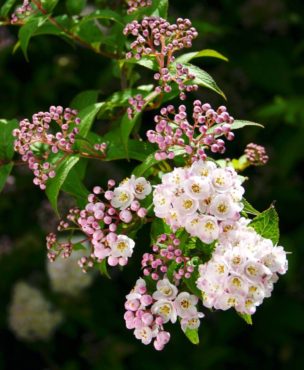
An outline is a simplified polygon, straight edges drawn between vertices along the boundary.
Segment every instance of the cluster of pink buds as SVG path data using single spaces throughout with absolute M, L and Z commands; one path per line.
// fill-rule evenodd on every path
M 90 256 L 82 258 L 79 263 L 82 269 L 86 270 L 86 267 L 92 267 L 95 261 L 98 263 L 107 258 L 108 265 L 114 266 L 119 265 L 123 266 L 127 264 L 128 260 L 132 255 L 135 244 L 133 240 L 125 235 L 127 229 L 127 225 L 136 220 L 144 218 L 147 212 L 145 208 L 141 207 L 139 200 L 144 199 L 151 191 L 151 185 L 143 178 L 135 178 L 134 175 L 131 179 L 127 179 L 115 189 L 115 180 L 109 180 L 107 192 L 98 186 L 93 189 L 93 193 L 88 196 L 88 202 L 84 209 L 74 208 L 70 210 L 66 221 L 61 221 L 57 231 L 80 230 L 86 237 L 85 241 L 90 241 Z M 52 262 L 61 253 L 64 257 L 68 257 L 74 248 L 72 242 L 59 243 L 54 233 L 47 236 L 47 247 L 49 251 L 48 257 Z M 104 200 L 99 199 L 99 194 L 103 194 Z
M 173 263 L 176 263 L 176 270 L 173 274 L 173 278 L 177 286 L 181 278 L 189 279 L 191 276 L 194 269 L 193 265 L 191 265 L 190 258 L 186 256 L 184 256 L 182 251 L 179 247 L 180 241 L 175 234 L 161 234 L 158 238 L 156 242 L 152 247 L 154 254 L 150 253 L 144 253 L 141 264 L 143 269 L 143 274 L 146 276 L 151 276 L 153 280 L 158 280 L 168 271 L 168 267 Z
M 139 59 L 143 56 L 150 55 L 154 55 L 159 63 L 160 66 L 165 67 L 165 62 L 169 63 L 173 61 L 172 54 L 175 52 L 184 48 L 189 48 L 192 46 L 192 42 L 198 35 L 197 31 L 192 25 L 189 19 L 178 18 L 176 24 L 171 24 L 166 20 L 161 17 L 144 17 L 141 23 L 135 20 L 127 25 L 123 31 L 124 35 L 131 35 L 137 39 L 131 43 L 132 52 L 127 53 L 126 57 L 130 58 L 134 55 L 135 59 Z
M 186 92 L 196 91 L 198 87 L 194 82 L 195 76 L 190 73 L 188 69 L 180 64 L 173 65 L 174 59 L 173 53 L 184 48 L 188 48 L 192 46 L 192 41 L 196 38 L 198 34 L 196 30 L 192 25 L 190 20 L 179 18 L 176 24 L 171 24 L 167 21 L 159 17 L 146 17 L 140 22 L 135 20 L 126 26 L 124 30 L 124 35 L 131 35 L 137 39 L 129 45 L 132 50 L 126 54 L 127 59 L 134 57 L 139 60 L 144 56 L 154 56 L 158 66 L 158 72 L 154 74 L 154 79 L 160 83 L 155 89 L 156 92 L 162 92 L 169 93 L 172 89 L 172 83 L 177 84 L 180 93 L 180 97 L 183 101 L 186 97 Z
M 211 108 L 210 103 L 202 104 L 198 99 L 194 103 L 192 118 L 193 124 L 189 123 L 185 105 L 180 105 L 177 113 L 173 105 L 161 109 L 161 115 L 155 116 L 156 125 L 155 130 L 148 130 L 147 135 L 149 142 L 158 144 L 159 150 L 154 157 L 158 160 L 173 159 L 175 155 L 174 150 L 178 149 L 182 149 L 184 153 L 188 154 L 193 162 L 201 159 L 205 161 L 206 157 L 205 149 L 209 149 L 214 153 L 225 153 L 225 142 L 218 137 L 225 136 L 227 140 L 233 140 L 234 135 L 231 131 L 231 126 L 234 120 L 229 114 L 224 106 L 220 106 L 216 111 Z
M 157 281 L 156 290 L 153 294 L 149 294 L 147 289 L 146 282 L 140 277 L 133 289 L 126 297 L 125 309 L 127 310 L 124 316 L 127 329 L 134 329 L 134 334 L 137 339 L 141 340 L 143 344 L 148 345 L 153 341 L 154 348 L 161 351 L 170 339 L 170 333 L 164 330 L 164 324 L 170 322 L 175 323 L 179 317 L 183 332 L 189 329 L 197 329 L 200 324 L 200 320 L 204 315 L 197 311 L 198 298 L 186 292 L 182 292 L 178 294 L 178 289 L 167 278 Z
M 15 11 L 11 16 L 11 23 L 14 24 L 18 22 L 19 20 L 32 14 L 33 10 L 33 8 L 30 0 L 24 0 L 22 5 L 15 10 Z
M 140 8 L 147 7 L 152 5 L 152 0 L 127 0 L 127 3 L 129 7 L 127 13 L 128 11 L 128 15 L 129 14 L 139 9 Z
M 130 105 L 127 110 L 128 118 L 131 120 L 137 112 L 141 112 L 143 108 L 146 103 L 146 101 L 141 94 L 138 94 L 134 97 L 129 98 L 129 103 Z
M 48 112 L 40 112 L 33 115 L 31 122 L 27 119 L 22 120 L 19 125 L 19 129 L 14 129 L 13 134 L 16 138 L 14 145 L 14 149 L 22 156 L 22 160 L 28 163 L 29 168 L 33 171 L 35 177 L 33 181 L 35 185 L 38 185 L 43 191 L 46 187 L 46 183 L 49 178 L 53 178 L 56 174 L 55 170 L 64 157 L 62 153 L 69 154 L 75 154 L 76 152 L 73 148 L 79 130 L 77 126 L 80 124 L 80 120 L 77 116 L 77 110 L 66 108 L 59 106 L 51 106 Z M 96 156 L 100 156 L 100 154 L 96 155 L 95 151 L 101 152 L 102 158 L 105 154 L 106 144 L 100 144 L 98 150 L 91 148 L 85 148 L 84 156 L 90 155 L 90 152 Z M 56 127 L 55 132 L 51 133 L 55 125 Z
M 245 153 L 247 159 L 252 165 L 257 166 L 265 165 L 268 162 L 269 158 L 264 147 L 260 145 L 253 143 L 251 143 L 246 146 Z

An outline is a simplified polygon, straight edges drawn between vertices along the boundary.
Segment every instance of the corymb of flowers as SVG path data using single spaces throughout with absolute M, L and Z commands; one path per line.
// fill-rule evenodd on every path
M 122 140 L 119 134 L 102 137 L 91 131 L 92 121 L 99 111 L 95 107 L 105 107 L 107 103 L 93 105 L 94 111 L 86 114 L 75 109 L 52 106 L 49 111 L 36 113 L 31 119 L 23 119 L 13 133 L 15 137 L 15 149 L 34 174 L 34 183 L 44 190 L 54 207 L 60 190 L 75 196 L 76 204 L 60 222 L 57 231 L 63 233 L 64 237 L 52 233 L 47 236 L 47 251 L 50 262 L 77 254 L 79 268 L 85 273 L 94 267 L 109 277 L 108 268 L 122 268 L 137 254 L 141 243 L 136 233 L 142 228 L 151 234 L 151 243 L 141 258 L 141 271 L 135 284 L 130 281 L 130 292 L 126 292 L 124 317 L 127 328 L 133 331 L 135 338 L 147 345 L 152 344 L 156 350 L 162 350 L 171 339 L 166 323 L 178 324 L 189 340 L 195 344 L 199 342 L 199 330 L 207 310 L 234 310 L 248 323 L 252 323 L 251 317 L 266 298 L 270 297 L 278 277 L 287 271 L 287 254 L 279 243 L 278 217 L 273 205 L 263 212 L 257 211 L 245 198 L 245 183 L 248 179 L 244 171 L 250 166 L 266 165 L 268 157 L 264 147 L 250 142 L 240 157 L 228 159 L 226 150 L 237 129 L 256 124 L 252 122 L 234 119 L 223 105 L 214 108 L 199 98 L 199 87 L 204 86 L 222 94 L 209 74 L 189 62 L 197 53 L 185 52 L 199 35 L 189 19 L 177 19 L 175 23 L 168 22 L 162 10 L 162 18 L 155 13 L 156 1 L 126 1 L 125 18 L 129 23 L 125 24 L 120 37 L 125 37 L 125 58 L 119 62 L 132 69 L 139 64 L 152 70 L 152 84 L 126 90 L 121 123 Z M 90 193 L 81 182 L 84 174 L 77 176 L 77 165 L 89 160 L 109 161 L 130 158 L 141 162 L 126 179 L 109 179 L 106 184 L 96 184 Z M 23 8 L 13 15 L 13 22 L 21 22 L 26 12 L 39 12 L 40 8 L 26 0 Z M 151 121 L 143 120 L 141 128 L 141 117 L 146 109 L 155 113 Z M 175 104 L 167 104 L 174 98 Z M 128 138 L 133 131 L 134 137 Z M 72 173 L 72 180 L 67 176 Z

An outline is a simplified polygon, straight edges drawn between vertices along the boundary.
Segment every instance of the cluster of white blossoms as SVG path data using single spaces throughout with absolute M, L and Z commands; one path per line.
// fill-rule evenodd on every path
M 51 337 L 56 328 L 62 322 L 62 314 L 58 311 L 52 310 L 50 303 L 45 299 L 40 291 L 24 282 L 20 282 L 15 285 L 12 301 L 9 310 L 9 325 L 12 330 L 20 339 L 28 341 L 47 340 Z
M 124 316 L 126 323 L 127 329 L 134 329 L 134 334 L 136 338 L 142 341 L 142 343 L 147 345 L 153 341 L 155 349 L 162 350 L 170 339 L 170 333 L 165 331 L 162 325 L 170 322 L 175 323 L 179 317 L 182 330 L 185 331 L 188 329 L 197 329 L 200 325 L 200 319 L 205 315 L 198 311 L 196 306 L 198 302 L 198 297 L 187 292 L 178 293 L 177 287 L 171 283 L 167 278 L 157 281 L 156 290 L 151 296 L 147 291 L 146 282 L 142 279 L 138 279 L 134 288 L 126 297 L 127 300 L 125 304 L 126 312 Z
M 162 183 L 156 186 L 153 194 L 154 210 L 156 216 L 164 219 L 171 227 L 173 231 L 183 226 L 191 236 L 200 238 L 204 243 L 210 243 L 219 238 L 222 223 L 226 221 L 238 220 L 243 206 L 241 202 L 244 189 L 241 185 L 243 180 L 232 167 L 218 168 L 214 162 L 201 160 L 193 163 L 191 167 L 179 168 L 175 168 L 173 171 L 162 176 Z
M 47 270 L 50 280 L 52 289 L 56 292 L 66 294 L 72 296 L 76 296 L 80 294 L 84 289 L 91 285 L 94 276 L 91 272 L 84 273 L 78 267 L 78 262 L 84 255 L 83 251 L 74 251 L 69 258 L 58 258 L 53 262 L 47 261 Z
M 250 315 L 256 312 L 256 307 L 260 305 L 265 297 L 270 297 L 274 284 L 278 279 L 278 274 L 284 274 L 287 270 L 288 264 L 285 250 L 280 246 L 275 246 L 270 239 L 266 239 L 261 236 L 248 224 L 248 220 L 242 218 L 238 221 L 233 223 L 226 222 L 212 256 L 208 263 L 199 266 L 199 277 L 197 281 L 197 287 L 202 291 L 203 297 L 203 303 L 205 307 L 226 310 L 233 307 L 240 313 Z

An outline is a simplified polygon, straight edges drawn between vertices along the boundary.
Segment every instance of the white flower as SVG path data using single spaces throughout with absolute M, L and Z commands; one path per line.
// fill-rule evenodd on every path
M 220 194 L 213 198 L 210 205 L 209 212 L 213 215 L 219 220 L 226 220 L 233 217 L 235 213 L 235 208 L 234 208 L 231 196 L 228 194 Z
M 210 188 L 210 182 L 206 179 L 199 176 L 193 176 L 191 177 L 185 181 L 184 185 L 184 189 L 187 195 L 193 198 L 194 199 L 198 199 L 198 200 L 207 198 L 210 194 L 211 189 Z
M 175 168 L 172 172 L 165 174 L 162 177 L 162 183 L 165 184 L 177 187 L 182 186 L 187 176 L 187 171 L 183 168 Z
M 161 218 L 166 217 L 170 209 L 172 208 L 171 203 L 171 197 L 165 192 L 164 192 L 162 187 L 160 187 L 155 190 L 153 194 L 153 201 L 155 209 L 154 209 L 156 216 Z
M 131 191 L 131 190 L 124 186 L 120 186 L 120 187 L 115 188 L 113 192 L 113 196 L 111 200 L 111 204 L 114 208 L 118 208 L 121 210 L 125 209 L 130 206 L 133 200 L 134 200 L 134 196 Z
M 188 329 L 193 330 L 198 329 L 200 325 L 200 318 L 203 318 L 205 315 L 203 313 L 199 312 L 195 315 L 191 317 L 182 318 L 181 323 L 181 327 L 184 332 Z
M 111 256 L 114 257 L 121 257 L 128 258 L 132 256 L 133 251 L 135 244 L 134 240 L 124 235 L 118 235 L 116 241 L 110 245 L 111 249 Z
M 152 340 L 153 336 L 152 330 L 147 326 L 143 326 L 145 327 L 139 328 L 134 330 L 134 334 L 137 339 L 141 340 L 142 343 L 146 345 L 150 344 Z
M 193 175 L 195 175 L 203 177 L 209 177 L 214 170 L 216 169 L 216 165 L 215 163 L 211 161 L 206 161 L 200 160 L 193 163 L 190 170 Z
M 146 196 L 150 194 L 152 190 L 151 184 L 143 177 L 140 177 L 136 179 L 134 175 L 132 175 L 131 179 L 132 189 L 133 187 L 135 197 L 140 200 L 146 198 Z
M 191 215 L 197 211 L 199 204 L 197 200 L 192 198 L 191 197 L 186 195 L 183 195 L 178 197 L 173 201 L 173 205 L 174 207 L 180 215 Z
M 158 281 L 157 284 L 157 289 L 153 294 L 153 298 L 156 300 L 165 299 L 169 300 L 173 300 L 176 296 L 178 291 L 175 285 L 171 284 L 169 280 L 166 278 L 163 279 Z
M 212 184 L 215 190 L 219 192 L 225 192 L 227 191 L 232 187 L 233 183 L 233 178 L 231 172 L 226 169 L 228 168 L 217 168 L 212 172 L 211 177 Z
M 208 244 L 211 243 L 218 238 L 219 232 L 218 222 L 217 221 L 215 217 L 209 216 L 204 216 L 202 219 L 201 225 L 201 229 L 199 235 L 200 238 L 203 242 Z
M 202 216 L 201 216 L 196 213 L 195 214 L 188 216 L 185 220 L 185 228 L 188 233 L 192 236 L 197 236 L 199 235 L 199 231 L 201 228 Z
M 163 320 L 165 324 L 166 323 L 170 321 L 174 324 L 176 322 L 177 318 L 176 310 L 172 301 L 164 299 L 160 299 L 153 304 L 151 308 L 151 312 L 155 315 L 159 315 Z
M 176 298 L 174 302 L 175 307 L 178 315 L 182 318 L 192 317 L 193 316 L 197 314 L 197 310 L 196 305 L 198 302 L 198 298 L 194 295 L 192 295 L 187 292 L 181 292 Z

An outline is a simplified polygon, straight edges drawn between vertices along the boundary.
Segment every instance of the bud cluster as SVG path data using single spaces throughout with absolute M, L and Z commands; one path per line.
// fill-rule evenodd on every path
M 152 0 L 127 0 L 127 3 L 129 7 L 127 12 L 130 14 L 135 11 L 141 8 L 151 6 L 152 4 Z
M 233 140 L 235 135 L 231 131 L 231 126 L 234 120 L 227 111 L 226 107 L 220 106 L 215 112 L 208 103 L 203 104 L 197 99 L 193 104 L 193 112 L 192 116 L 193 124 L 189 123 L 185 105 L 180 105 L 177 113 L 173 105 L 161 109 L 161 115 L 156 115 L 155 118 L 156 125 L 155 130 L 148 130 L 147 135 L 149 142 L 158 144 L 159 150 L 154 157 L 158 160 L 173 159 L 175 155 L 174 150 L 181 149 L 190 156 L 192 161 L 203 160 L 207 158 L 205 151 L 208 149 L 213 153 L 225 153 L 225 142 L 218 137 L 224 136 L 228 140 Z
M 269 158 L 264 147 L 260 145 L 253 143 L 251 143 L 246 146 L 245 153 L 247 159 L 252 165 L 257 166 L 265 165 L 268 162 Z
M 14 148 L 22 157 L 22 161 L 27 162 L 29 167 L 33 172 L 35 176 L 33 182 L 43 190 L 45 189 L 47 180 L 56 176 L 56 168 L 64 157 L 63 153 L 68 154 L 75 154 L 74 146 L 77 134 L 80 132 L 78 126 L 81 122 L 77 115 L 77 110 L 66 108 L 59 106 L 51 106 L 48 112 L 40 112 L 33 115 L 31 122 L 27 119 L 20 121 L 19 128 L 14 130 L 13 134 L 16 138 L 14 144 Z M 86 151 L 94 152 L 99 151 L 104 157 L 106 144 L 102 144 L 97 148 L 86 148 Z M 89 155 L 87 152 L 82 155 Z
M 23 4 L 15 10 L 15 11 L 11 16 L 11 23 L 13 24 L 18 23 L 19 19 L 22 19 L 31 15 L 32 14 L 34 9 L 33 8 L 30 0 L 23 0 Z

